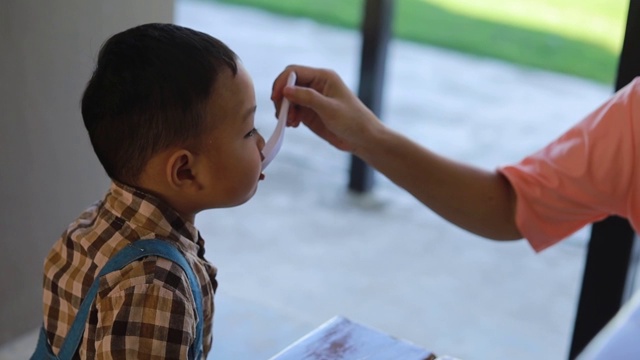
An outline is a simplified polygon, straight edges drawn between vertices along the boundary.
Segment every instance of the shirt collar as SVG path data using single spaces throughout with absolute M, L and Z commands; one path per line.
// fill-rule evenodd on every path
M 199 233 L 194 224 L 184 219 L 172 208 L 165 202 L 154 196 L 139 189 L 113 181 L 104 202 L 106 208 L 127 222 L 131 223 L 134 228 L 142 228 L 157 235 L 158 237 L 176 241 L 187 248 L 191 252 L 198 253 L 202 240 Z

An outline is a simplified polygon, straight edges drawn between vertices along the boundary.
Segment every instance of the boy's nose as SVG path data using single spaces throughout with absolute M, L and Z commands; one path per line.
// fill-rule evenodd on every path
M 258 134 L 258 146 L 259 150 L 262 150 L 264 147 L 266 143 L 264 138 L 259 132 Z

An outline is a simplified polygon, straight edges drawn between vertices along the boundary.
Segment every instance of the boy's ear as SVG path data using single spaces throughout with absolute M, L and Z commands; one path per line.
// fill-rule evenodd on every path
M 185 149 L 181 149 L 172 153 L 169 158 L 167 164 L 167 180 L 171 187 L 178 189 L 185 190 L 194 188 L 198 189 L 200 186 L 197 181 L 197 175 L 194 155 L 189 151 Z

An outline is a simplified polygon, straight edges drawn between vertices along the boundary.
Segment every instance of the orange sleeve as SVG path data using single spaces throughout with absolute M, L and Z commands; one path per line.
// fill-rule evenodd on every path
M 540 251 L 554 244 L 588 224 L 602 219 L 612 214 L 629 218 L 636 224 L 638 198 L 635 174 L 637 151 L 635 140 L 639 136 L 635 109 L 640 109 L 640 81 L 636 79 L 560 137 L 541 150 L 527 157 L 517 164 L 500 167 L 499 171 L 511 182 L 516 194 L 516 222 L 520 231 L 536 251 Z

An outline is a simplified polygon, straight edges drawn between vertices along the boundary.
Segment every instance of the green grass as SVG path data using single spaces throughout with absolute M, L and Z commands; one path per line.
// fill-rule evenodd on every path
M 394 12 L 394 36 L 415 42 L 433 45 L 468 53 L 501 59 L 518 64 L 574 75 L 609 84 L 613 83 L 623 36 L 628 0 L 416 0 L 396 0 Z M 284 15 L 307 17 L 316 21 L 348 28 L 359 28 L 363 9 L 363 0 L 216 0 L 223 2 L 256 7 Z

